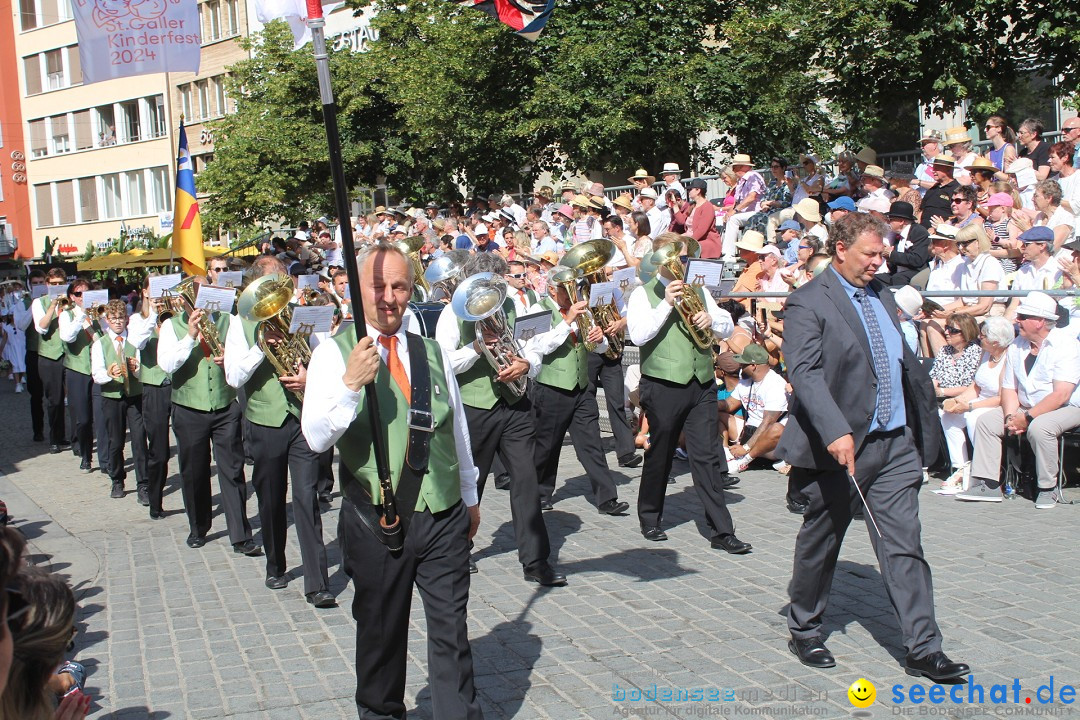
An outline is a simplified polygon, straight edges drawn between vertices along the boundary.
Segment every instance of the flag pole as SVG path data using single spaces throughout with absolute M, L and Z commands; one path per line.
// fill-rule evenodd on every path
M 332 89 L 324 32 L 325 24 L 321 0 L 306 0 L 308 17 L 307 24 L 311 31 L 326 133 L 330 166 L 342 243 L 343 260 L 347 274 L 354 329 L 358 340 L 366 336 L 367 330 L 365 321 L 351 220 L 351 211 L 345 179 L 337 119 L 337 110 Z M 393 552 L 403 548 L 403 538 L 401 522 L 397 512 L 389 465 L 384 429 L 379 418 L 378 400 L 373 383 L 368 383 L 364 389 L 373 449 L 382 498 L 382 515 L 380 523 L 386 545 Z

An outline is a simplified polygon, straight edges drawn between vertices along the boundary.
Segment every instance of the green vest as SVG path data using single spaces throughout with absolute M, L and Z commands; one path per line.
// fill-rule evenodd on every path
M 494 381 L 495 372 L 486 358 L 482 356 L 467 370 L 457 374 L 457 378 L 463 404 L 480 409 L 491 409 L 502 397 L 508 404 L 513 405 L 521 399 L 509 391 L 505 383 Z M 460 337 L 459 347 L 464 347 L 473 343 L 476 338 L 475 323 L 457 319 Z M 517 316 L 512 299 L 508 297 L 504 300 L 503 309 L 508 327 L 513 328 Z
M 87 328 L 81 327 L 78 332 L 73 342 L 64 342 L 64 366 L 68 369 L 88 376 L 92 375 L 90 355 L 91 340 L 87 337 Z M 70 319 L 74 319 L 74 310 L 67 310 Z M 99 337 L 95 332 L 95 339 Z
M 640 367 L 643 375 L 679 384 L 687 384 L 693 378 L 704 384 L 716 383 L 711 351 L 700 349 L 695 345 L 678 311 L 674 307 L 655 337 L 642 346 Z M 665 300 L 665 286 L 655 277 L 643 287 L 653 309 Z M 703 293 L 700 287 L 690 286 L 705 304 Z
M 429 509 L 433 514 L 448 509 L 461 499 L 455 438 L 453 409 L 449 404 L 448 380 L 444 372 L 441 347 L 436 341 L 424 338 L 424 342 L 430 374 L 432 393 L 431 402 L 434 430 L 430 439 L 428 470 L 422 480 L 415 511 Z M 392 485 L 396 490 L 405 456 L 409 433 L 406 401 L 384 363 L 380 363 L 374 382 L 381 416 L 378 421 L 384 427 Z M 376 505 L 381 502 L 381 490 L 371 440 L 369 418 L 362 389 L 356 416 L 337 444 L 342 464 Z M 356 341 L 355 330 L 350 329 L 333 337 L 346 363 Z M 342 482 L 353 482 L 343 474 Z
M 567 391 L 588 387 L 588 352 L 581 338 L 574 342 L 568 338 L 556 350 L 544 357 L 542 367 L 537 378 L 537 382 Z M 540 305 L 552 312 L 552 328 L 564 322 L 560 309 L 548 296 L 540 301 Z
M 35 324 L 31 315 L 31 324 L 24 333 L 25 337 L 26 350 L 29 352 L 38 352 L 40 335 L 33 326 Z M 31 310 L 32 301 L 27 295 L 23 300 L 25 310 Z
M 64 355 L 64 344 L 60 339 L 58 327 L 58 315 L 53 320 L 45 334 L 41 335 L 34 328 L 34 335 L 39 338 L 38 348 L 38 352 L 40 356 L 53 360 L 60 360 Z M 39 298 L 43 308 L 46 312 L 51 302 L 51 298 L 47 295 Z
M 205 412 L 222 410 L 235 400 L 236 394 L 234 389 L 227 384 L 223 369 L 204 354 L 200 344 L 196 342 L 192 352 L 182 365 L 172 375 L 172 402 L 188 408 Z M 176 336 L 182 340 L 188 331 L 187 314 L 183 312 L 182 316 L 174 315 L 171 319 Z M 230 315 L 226 313 L 218 313 L 215 321 L 221 338 L 227 337 Z
M 301 404 L 293 393 L 286 391 L 278 380 L 278 376 L 269 360 L 264 358 L 246 383 L 247 403 L 244 413 L 245 418 L 258 425 L 277 428 L 283 425 L 289 412 L 299 419 L 301 414 Z M 255 332 L 259 323 L 241 319 L 245 339 L 250 347 L 256 347 Z
M 119 399 L 123 397 L 134 397 L 142 395 L 142 385 L 139 379 L 129 372 L 128 389 L 125 394 L 123 379 L 113 379 L 109 382 L 101 386 L 101 395 L 106 398 Z M 98 338 L 95 342 L 101 349 L 106 369 L 115 364 L 120 364 L 114 340 L 107 334 Z M 124 348 L 124 358 L 133 358 L 137 356 L 138 350 L 129 342 L 125 341 Z
M 158 330 L 153 333 L 140 351 L 141 375 L 141 383 L 159 387 L 165 384 L 170 376 L 158 365 L 157 353 L 159 338 Z

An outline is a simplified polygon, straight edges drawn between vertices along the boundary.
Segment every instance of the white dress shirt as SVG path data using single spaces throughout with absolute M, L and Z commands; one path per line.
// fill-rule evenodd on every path
M 91 346 L 91 369 L 94 382 L 100 385 L 104 385 L 114 380 L 109 373 L 105 363 L 104 354 L 101 343 L 108 342 L 115 348 L 117 343 L 117 337 L 122 337 L 126 342 L 130 342 L 128 330 L 118 336 L 109 327 L 103 336 Z M 131 373 L 134 377 L 139 378 L 141 374 L 141 363 L 137 362 L 135 368 Z M 122 355 L 119 351 L 116 355 Z
M 674 308 L 664 299 L 656 307 L 652 307 L 644 286 L 640 286 L 633 291 L 627 304 L 627 332 L 632 342 L 639 347 L 647 343 L 657 335 Z M 721 339 L 729 337 L 735 328 L 729 312 L 718 307 L 709 292 L 704 292 L 706 310 L 712 318 L 712 330 L 715 337 Z M 666 287 L 670 281 L 662 275 L 658 275 L 659 281 Z
M 198 345 L 197 341 L 185 332 L 182 338 L 177 338 L 172 321 L 167 321 L 162 324 L 159 334 L 158 353 L 158 366 L 167 373 L 172 375 L 186 362 Z M 201 349 L 197 350 L 202 353 Z
M 129 317 L 127 332 L 128 341 L 139 350 L 143 350 L 149 339 L 153 336 L 156 329 L 157 317 L 157 313 L 151 309 L 150 315 L 144 318 L 141 313 L 137 313 Z
M 1051 330 L 1040 347 L 1038 356 L 1029 375 L 1023 362 L 1031 350 L 1030 342 L 1020 336 L 1008 347 L 1001 383 L 1002 388 L 1017 391 L 1020 407 L 1028 409 L 1037 404 L 1053 391 L 1054 382 L 1065 382 L 1074 384 L 1074 388 L 1066 404 L 1072 406 L 1080 406 L 1080 386 L 1075 386 L 1080 378 L 1080 342 L 1068 332 L 1066 328 Z
M 259 344 L 249 345 L 247 341 L 242 323 L 239 317 L 234 315 L 231 319 L 229 329 L 226 336 L 224 363 L 224 370 L 226 381 L 231 387 L 239 389 L 248 381 L 266 357 Z
M 80 331 L 84 330 L 85 313 L 81 307 L 74 305 L 71 313 L 65 311 L 59 314 L 59 337 L 65 342 L 70 343 L 75 341 Z
M 313 351 L 308 370 L 308 377 L 301 420 L 303 434 L 314 452 L 319 453 L 331 448 L 342 436 L 355 419 L 364 389 L 353 391 L 342 381 L 347 365 L 336 342 L 323 342 Z M 461 495 L 466 506 L 475 506 L 478 502 L 477 486 L 478 472 L 473 462 L 468 426 L 456 379 L 446 352 L 442 351 L 443 369 L 447 383 L 448 403 L 452 407 Z M 400 328 L 397 333 L 397 353 L 407 375 L 411 379 L 411 369 L 406 332 Z M 387 362 L 388 350 L 378 340 L 380 333 L 369 324 L 366 331 L 373 338 L 383 363 Z M 439 388 L 433 384 L 433 390 L 438 394 Z
M 926 286 L 927 291 L 959 290 L 961 286 L 961 277 L 963 273 L 965 262 L 963 256 L 958 255 L 947 261 L 942 261 L 938 258 L 933 259 L 930 265 L 931 269 Z M 931 297 L 933 301 L 944 306 L 955 301 L 957 297 Z
M 449 361 L 455 375 L 469 370 L 477 360 L 482 358 L 482 354 L 476 351 L 472 343 L 459 348 L 461 341 L 457 318 L 452 309 L 448 307 L 441 313 L 436 327 L 435 338 L 441 346 Z M 537 336 L 524 345 L 518 356 L 530 364 L 528 378 L 535 378 L 539 371 L 542 357 L 535 349 L 534 344 Z
M 38 304 L 35 299 L 31 304 L 29 308 L 24 307 L 24 304 L 20 301 L 15 305 L 13 313 L 13 323 L 17 329 L 25 333 L 34 319 L 34 315 L 33 308 Z
M 646 214 L 650 224 L 650 237 L 654 240 L 661 234 L 667 231 L 670 224 L 670 213 L 661 210 L 655 206 L 650 210 Z
M 577 323 L 570 324 L 565 321 L 554 325 L 547 332 L 536 335 L 528 344 L 542 357 L 554 352 L 564 344 L 572 331 L 577 331 Z M 591 351 L 602 355 L 609 349 L 606 334 L 603 340 Z M 585 340 L 579 334 L 578 341 Z

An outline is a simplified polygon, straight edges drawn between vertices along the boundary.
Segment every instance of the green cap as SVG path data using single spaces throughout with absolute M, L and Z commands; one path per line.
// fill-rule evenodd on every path
M 749 344 L 744 349 L 742 353 L 735 355 L 733 359 L 740 364 L 744 365 L 759 364 L 767 364 L 769 360 L 769 353 L 763 346 L 755 344 Z

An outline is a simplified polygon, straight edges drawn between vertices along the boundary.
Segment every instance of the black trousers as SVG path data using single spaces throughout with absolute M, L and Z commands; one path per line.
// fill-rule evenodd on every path
M 879 564 L 886 591 L 897 615 L 908 654 L 919 657 L 941 650 L 941 635 L 935 617 L 931 571 L 922 551 L 918 498 L 922 477 L 921 463 L 909 430 L 903 428 L 889 433 L 873 433 L 856 455 L 856 479 L 867 501 L 866 523 Z M 862 502 L 843 469 L 821 471 L 792 467 L 790 475 L 809 501 L 795 545 L 788 623 L 792 636 L 801 639 L 819 637 L 842 542 L 854 512 Z M 875 519 L 883 537 L 878 538 L 870 516 Z
M 65 370 L 62 359 L 54 360 L 38 355 L 38 362 L 39 377 L 42 383 L 49 426 L 49 442 L 53 445 L 62 445 L 67 443 L 68 439 L 65 429 L 65 408 L 64 404 L 65 392 Z
M 335 478 L 333 468 L 334 449 L 332 447 L 327 450 L 319 454 L 319 477 L 317 491 L 319 495 L 323 495 L 330 496 L 333 491 L 335 484 Z
M 715 380 L 704 384 L 693 378 L 686 386 L 642 375 L 639 387 L 640 400 L 649 425 L 650 448 L 645 452 L 638 502 L 638 515 L 642 527 L 659 526 L 662 520 L 667 484 L 680 434 L 684 434 L 692 479 L 704 508 L 712 539 L 735 533 L 733 521 L 727 508 L 722 485 L 728 469 L 724 455 L 719 450 L 717 439 L 717 405 Z
M 171 441 L 169 433 L 169 422 L 171 411 L 171 384 L 159 386 L 143 384 L 143 421 L 147 442 L 146 480 L 150 503 L 150 511 L 161 512 L 163 494 L 168 475 L 168 464 L 171 452 Z
M 44 410 L 43 405 L 44 391 L 39 368 L 39 357 L 37 352 L 28 349 L 25 356 L 26 376 L 26 385 L 30 402 L 32 430 L 34 438 L 43 436 L 44 422 Z
M 618 460 L 622 462 L 630 460 L 636 453 L 634 438 L 625 409 L 624 397 L 625 393 L 624 372 L 620 358 L 612 359 L 591 351 L 588 355 L 588 365 L 589 391 L 596 397 L 597 385 L 604 389 L 608 416 L 615 442 L 615 448 Z
M 124 450 L 129 430 L 137 485 L 142 488 L 147 482 L 147 448 L 142 407 L 143 399 L 141 395 L 130 397 L 122 397 L 117 399 L 102 397 L 102 424 L 107 431 L 108 473 L 113 483 L 123 483 L 126 477 Z
M 213 456 L 217 465 L 219 487 L 230 540 L 234 544 L 251 540 L 252 534 L 246 511 L 246 487 L 241 436 L 241 411 L 236 401 L 217 411 L 203 412 L 173 403 L 172 407 L 174 432 L 176 436 L 184 502 L 189 522 L 189 538 L 202 537 L 209 532 L 212 522 L 212 490 L 210 480 L 211 442 L 213 445 Z
M 519 560 L 525 569 L 532 570 L 547 563 L 550 552 L 549 536 L 540 507 L 540 497 L 535 464 L 531 461 L 535 456 L 535 422 L 529 397 L 524 397 L 512 406 L 501 399 L 489 411 L 465 405 L 466 417 L 470 433 L 473 458 L 479 472 L 478 491 L 481 498 L 496 450 L 502 451 L 506 457 L 520 459 L 512 466 L 509 492 L 511 509 Z
M 286 498 L 290 475 L 292 482 L 292 502 L 294 522 L 301 551 L 305 589 L 305 594 L 327 589 L 328 584 L 326 552 L 322 534 L 322 521 L 317 491 L 320 455 L 312 451 L 302 433 L 299 419 L 289 414 L 282 426 L 274 428 L 245 421 L 254 461 L 251 480 L 257 495 L 268 576 L 283 576 L 287 570 L 285 551 L 287 531 Z
M 414 584 L 423 602 L 427 627 L 429 687 L 435 720 L 481 720 L 483 716 L 474 688 L 472 655 L 467 632 L 467 606 L 470 586 L 468 526 L 470 526 L 463 502 L 434 515 L 428 511 L 414 513 L 402 552 L 393 556 L 361 521 L 351 501 L 343 499 L 338 528 L 343 567 L 356 588 L 351 612 L 357 624 L 356 665 L 357 682 L 356 703 L 360 720 L 402 719 L 406 716 L 404 697 L 408 651 L 410 610 Z
M 73 443 L 83 461 L 90 462 L 93 454 L 93 388 L 94 384 L 91 376 L 67 368 L 65 375 L 65 380 L 68 396 L 68 408 L 73 420 L 74 428 Z M 107 472 L 107 464 L 99 462 L 99 466 L 102 470 Z
M 105 423 L 101 421 L 104 415 L 100 385 L 93 383 L 91 387 L 92 407 L 92 419 L 98 421 L 94 424 L 96 451 L 98 466 L 111 477 L 113 472 L 109 453 L 110 441 L 108 432 Z
M 532 396 L 537 428 L 543 429 L 537 435 L 534 454 L 541 497 L 549 501 L 554 493 L 563 439 L 568 430 L 578 459 L 588 476 L 597 506 L 617 498 L 617 490 L 601 446 L 596 396 L 586 388 L 566 391 L 536 382 Z

